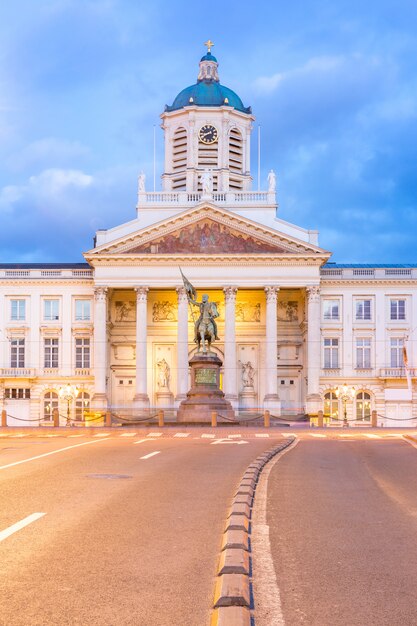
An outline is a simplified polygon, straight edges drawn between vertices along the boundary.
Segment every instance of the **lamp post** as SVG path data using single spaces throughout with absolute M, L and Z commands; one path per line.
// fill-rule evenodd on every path
M 347 415 L 347 401 L 353 399 L 355 395 L 355 390 L 353 387 L 349 387 L 345 382 L 341 387 L 336 388 L 335 392 L 337 397 L 340 397 L 343 403 L 343 426 L 346 427 L 348 426 Z
M 70 407 L 72 400 L 78 396 L 79 390 L 77 386 L 67 383 L 66 385 L 60 388 L 59 393 L 60 397 L 67 402 L 67 417 L 66 426 L 71 426 L 70 413 Z

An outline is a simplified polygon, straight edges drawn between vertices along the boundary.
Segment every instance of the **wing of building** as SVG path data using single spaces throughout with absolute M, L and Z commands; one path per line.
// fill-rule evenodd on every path
M 222 388 L 235 409 L 269 408 L 273 415 L 294 416 L 323 412 L 335 421 L 344 417 L 356 425 L 369 422 L 372 409 L 377 411 L 384 426 L 416 425 L 417 415 L 413 401 L 416 352 L 412 334 L 417 325 L 417 265 L 340 265 L 329 262 L 331 253 L 319 246 L 317 233 L 280 220 L 276 197 L 275 175 L 271 170 L 266 191 L 251 191 L 250 142 L 254 117 L 235 92 L 220 84 L 217 60 L 209 51 L 200 61 L 197 83 L 181 91 L 161 116 L 165 139 L 165 161 L 161 191 L 148 191 L 144 175 L 139 176 L 136 212 L 132 221 L 97 233 L 95 248 L 84 253 L 86 264 L 0 264 L 0 324 L 2 336 L 0 363 L 0 401 L 11 425 L 48 424 L 55 408 L 70 423 L 83 423 L 93 409 L 108 409 L 120 414 L 134 414 L 149 408 L 176 408 L 189 390 L 188 362 L 194 353 L 193 312 L 189 307 L 179 268 L 200 294 L 207 293 L 218 309 L 218 340 L 213 348 L 223 362 Z

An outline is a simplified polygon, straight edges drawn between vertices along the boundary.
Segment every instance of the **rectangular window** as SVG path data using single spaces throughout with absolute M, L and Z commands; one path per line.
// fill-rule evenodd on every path
M 90 338 L 76 338 L 76 356 L 75 361 L 76 361 L 75 365 L 76 369 L 86 368 L 90 368 Z
M 391 299 L 390 304 L 390 320 L 406 320 L 405 311 L 405 307 L 406 301 L 403 299 Z
M 59 320 L 59 299 L 50 299 L 44 301 L 44 321 L 50 321 Z
M 58 338 L 45 338 L 44 341 L 44 368 L 58 368 Z
M 339 339 L 335 338 L 324 338 L 324 369 L 330 369 L 339 368 Z
M 403 354 L 403 342 L 404 342 L 403 338 L 391 338 L 390 345 L 390 363 L 391 367 L 404 367 Z
M 12 299 L 11 302 L 11 321 L 24 321 L 26 313 L 25 309 L 26 301 L 21 299 Z
M 371 299 L 366 299 L 364 300 L 356 300 L 356 320 L 371 320 Z
M 21 368 L 25 367 L 25 339 L 11 339 L 11 368 Z
M 328 299 L 323 301 L 323 320 L 339 320 L 339 302 L 341 302 L 337 299 Z
M 371 369 L 371 338 L 357 338 L 356 341 L 356 368 L 365 369 Z
M 6 388 L 5 391 L 5 398 L 8 399 L 30 399 L 30 388 Z
M 76 321 L 89 321 L 91 318 L 91 300 L 79 300 L 75 300 L 75 317 Z

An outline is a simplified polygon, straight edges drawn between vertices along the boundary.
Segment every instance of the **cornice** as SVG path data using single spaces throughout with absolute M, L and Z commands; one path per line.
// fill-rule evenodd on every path
M 381 279 L 377 278 L 371 279 L 357 279 L 353 278 L 349 279 L 333 280 L 335 279 L 328 280 L 327 277 L 320 277 L 320 283 L 323 287 L 328 285 L 343 286 L 352 286 L 363 285 L 368 286 L 372 285 L 379 286 L 377 285 L 395 287 L 398 285 L 408 285 L 416 287 L 417 285 L 417 279 L 400 279 L 396 278 L 386 279 Z
M 206 266 L 211 265 L 241 265 L 292 266 L 298 266 L 302 265 L 313 266 L 321 266 L 328 257 L 324 255 L 317 255 L 310 257 L 307 255 L 283 255 L 279 256 L 272 253 L 268 255 L 264 254 L 242 255 L 242 256 L 230 254 L 226 255 L 215 254 L 209 255 L 158 255 L 154 254 L 134 255 L 108 255 L 100 257 L 93 257 L 91 260 L 96 267 L 101 266 L 112 266 L 116 265 L 129 266 L 151 266 L 155 265 L 162 266 L 176 265 L 180 264 L 185 266 L 190 265 L 202 265 Z
M 21 286 L 24 285 L 69 285 L 87 285 L 89 286 L 94 284 L 94 276 L 90 279 L 86 280 L 85 279 L 81 280 L 76 278 L 47 279 L 35 277 L 34 278 L 28 277 L 19 279 L 17 278 L 12 279 L 8 278 L 0 278 L 0 286 L 17 285 Z

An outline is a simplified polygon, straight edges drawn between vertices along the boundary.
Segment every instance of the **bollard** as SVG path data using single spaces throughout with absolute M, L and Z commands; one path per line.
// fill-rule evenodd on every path
M 371 417 L 371 426 L 373 427 L 377 427 L 377 412 L 376 410 L 372 410 Z
M 269 428 L 270 426 L 270 412 L 269 410 L 265 410 L 264 413 L 264 426 L 265 428 Z
M 162 410 L 158 411 L 158 425 L 159 427 L 163 427 L 164 425 L 164 412 L 165 411 Z
M 320 410 L 318 412 L 318 422 L 317 424 L 319 428 L 322 428 L 323 426 L 323 412 L 324 411 Z
M 3 409 L 1 412 L 1 426 L 3 427 L 7 427 L 7 414 L 6 410 Z
M 110 411 L 106 411 L 105 418 L 105 426 L 110 428 L 111 426 L 112 428 L 112 422 L 111 413 Z
M 217 427 L 217 413 L 218 412 L 214 411 L 212 412 L 211 413 L 211 426 L 213 427 Z
M 54 427 L 59 427 L 59 413 L 57 408 L 54 408 L 52 412 L 53 418 L 53 423 Z

